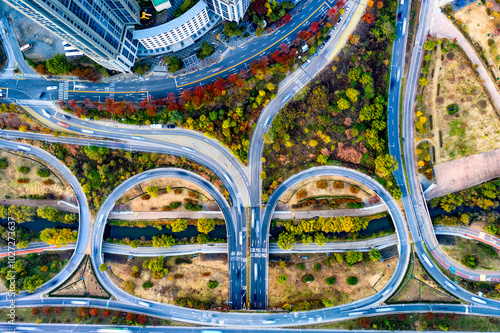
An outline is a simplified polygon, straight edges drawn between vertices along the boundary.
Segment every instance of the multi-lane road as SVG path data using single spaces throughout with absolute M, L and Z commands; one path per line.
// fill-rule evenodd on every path
M 439 260 L 447 257 L 439 249 L 416 177 L 413 147 L 412 107 L 427 28 L 432 0 L 423 0 L 418 31 L 409 72 L 404 111 L 404 125 L 405 165 L 402 159 L 399 129 L 400 88 L 404 71 L 404 60 L 410 1 L 401 1 L 398 10 L 402 15 L 397 24 L 397 38 L 394 44 L 389 89 L 388 132 L 390 153 L 397 157 L 400 167 L 394 174 L 403 192 L 402 202 L 406 215 L 406 221 L 397 203 L 379 183 L 367 176 L 350 169 L 331 167 L 309 169 L 285 181 L 273 194 L 265 210 L 261 210 L 260 160 L 263 149 L 263 137 L 279 109 L 320 71 L 342 47 L 364 12 L 367 0 L 351 4 L 351 11 L 347 12 L 329 44 L 307 66 L 296 71 L 281 84 L 278 95 L 262 113 L 253 135 L 250 150 L 249 167 L 244 167 L 226 148 L 196 132 L 179 129 L 162 130 L 109 125 L 62 117 L 61 111 L 42 101 L 33 103 L 32 98 L 50 86 L 57 85 L 59 96 L 81 100 L 85 98 L 95 100 L 111 97 L 117 99 L 142 99 L 146 96 L 161 97 L 172 91 L 176 92 L 232 74 L 246 68 L 251 61 L 276 49 L 281 42 L 290 43 L 299 31 L 326 13 L 332 2 L 313 0 L 293 21 L 270 36 L 253 40 L 244 47 L 231 51 L 230 55 L 215 67 L 174 79 L 156 75 L 147 78 L 127 79 L 118 82 L 89 84 L 84 92 L 64 88 L 71 85 L 38 78 L 22 59 L 18 51 L 8 51 L 9 61 L 7 69 L 12 69 L 12 57 L 24 74 L 24 80 L 13 80 L 7 70 L 0 77 L 0 88 L 9 88 L 9 97 L 20 100 L 28 112 L 44 124 L 54 129 L 117 140 L 122 142 L 76 138 L 65 138 L 39 134 L 1 131 L 0 136 L 9 138 L 30 138 L 43 141 L 101 145 L 112 148 L 164 153 L 184 156 L 208 167 L 221 179 L 228 190 L 231 200 L 230 205 L 210 183 L 187 171 L 176 169 L 156 169 L 134 176 L 123 183 L 107 198 L 96 217 L 92 232 L 86 199 L 77 181 L 68 169 L 47 153 L 27 145 L 0 140 L 2 146 L 32 153 L 52 164 L 71 184 L 80 202 L 80 229 L 78 242 L 71 262 L 63 271 L 33 294 L 23 293 L 17 297 L 17 306 L 84 306 L 106 307 L 199 324 L 242 326 L 288 326 L 354 318 L 385 313 L 434 311 L 467 314 L 498 315 L 499 302 L 475 296 L 460 288 L 446 277 L 427 256 L 433 254 Z M 396 270 L 388 284 L 377 293 L 365 299 L 336 307 L 290 314 L 238 313 L 223 313 L 193 310 L 140 299 L 126 293 L 111 283 L 107 275 L 96 268 L 103 262 L 102 236 L 107 217 L 117 199 L 130 187 L 145 180 L 168 176 L 183 178 L 198 184 L 207 190 L 217 201 L 224 215 L 228 229 L 228 245 L 230 272 L 230 299 L 233 308 L 242 308 L 246 303 L 257 310 L 267 307 L 267 268 L 270 245 L 268 241 L 269 225 L 276 202 L 285 190 L 304 179 L 322 175 L 339 175 L 364 184 L 378 194 L 387 206 L 395 224 L 398 241 L 399 258 Z M 407 223 L 418 254 L 427 270 L 446 290 L 474 305 L 413 304 L 390 306 L 383 305 L 402 280 L 408 264 L 410 242 Z M 61 283 L 78 266 L 90 240 L 94 268 L 100 281 L 119 301 L 89 299 L 47 298 L 41 296 Z M 0 35 L 8 48 L 18 44 L 4 20 L 8 34 L 3 31 Z M 247 233 L 250 237 L 250 253 L 247 253 Z M 7 300 L 0 300 L 0 306 L 8 306 Z M 248 219 L 251 226 L 251 233 L 246 232 Z M 406 165 L 409 188 L 403 170 Z M 463 272 L 464 267 L 456 266 L 458 272 Z M 483 279 L 476 271 L 477 280 Z

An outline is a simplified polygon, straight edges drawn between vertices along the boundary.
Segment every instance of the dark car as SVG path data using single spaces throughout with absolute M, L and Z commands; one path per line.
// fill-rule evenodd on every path
M 327 43 L 331 38 L 331 36 L 329 35 L 325 38 L 324 43 Z
M 171 129 L 177 127 L 173 124 L 167 124 L 166 127 L 167 128 Z
M 395 83 L 396 82 L 392 81 L 391 80 L 390 89 L 393 89 L 395 85 Z
M 399 12 L 397 18 L 398 22 L 400 20 L 402 16 L 402 12 Z
M 62 114 L 61 116 L 63 119 L 70 120 L 71 118 L 69 116 Z

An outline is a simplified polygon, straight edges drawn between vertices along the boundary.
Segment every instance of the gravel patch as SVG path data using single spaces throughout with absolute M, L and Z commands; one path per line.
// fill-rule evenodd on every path
M 8 5 L 6 3 L 0 2 L 0 17 L 9 17 L 17 37 L 20 46 L 29 43 L 34 46 L 29 51 L 25 52 L 27 58 L 43 60 L 53 57 L 54 54 L 60 53 L 64 53 L 64 49 L 62 44 L 62 40 L 30 19 Z

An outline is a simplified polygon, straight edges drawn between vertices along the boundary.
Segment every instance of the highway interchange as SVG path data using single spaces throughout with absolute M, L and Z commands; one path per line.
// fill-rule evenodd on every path
M 410 1 L 404 1 L 397 10 L 403 14 L 397 25 L 398 38 L 394 42 L 389 94 L 388 129 L 390 153 L 398 159 L 399 168 L 393 173 L 403 193 L 404 216 L 396 202 L 380 184 L 371 178 L 354 170 L 337 167 L 322 167 L 310 169 L 295 175 L 284 182 L 272 195 L 267 206 L 261 210 L 261 183 L 260 178 L 263 137 L 289 94 L 294 94 L 328 64 L 358 23 L 367 1 L 351 2 L 351 10 L 344 15 L 344 20 L 330 42 L 305 70 L 295 71 L 280 87 L 278 95 L 263 111 L 252 136 L 249 164 L 246 168 L 224 147 L 196 132 L 180 129 L 161 130 L 132 127 L 119 127 L 72 118 L 68 122 L 60 119 L 60 112 L 47 101 L 33 101 L 33 97 L 52 85 L 65 86 L 56 81 L 49 81 L 37 77 L 22 59 L 20 52 L 8 51 L 9 61 L 7 68 L 0 77 L 0 87 L 9 89 L 9 97 L 20 101 L 29 113 L 46 126 L 76 134 L 100 137 L 107 140 L 50 136 L 45 134 L 0 131 L 0 136 L 11 140 L 20 138 L 85 145 L 90 144 L 137 151 L 156 152 L 183 156 L 208 167 L 222 180 L 230 195 L 229 204 L 210 183 L 187 171 L 173 168 L 152 170 L 134 176 L 123 183 L 108 197 L 95 218 L 93 228 L 86 199 L 78 182 L 69 169 L 54 157 L 40 149 L 11 141 L 0 140 L 0 146 L 34 155 L 48 162 L 69 181 L 78 199 L 80 212 L 79 238 L 71 261 L 56 277 L 31 294 L 23 293 L 16 296 L 16 305 L 29 307 L 51 305 L 105 307 L 198 324 L 233 326 L 290 326 L 401 312 L 422 312 L 433 311 L 490 316 L 499 314 L 500 302 L 469 293 L 447 278 L 432 261 L 432 256 L 449 268 L 450 259 L 439 248 L 416 175 L 413 141 L 413 106 L 430 11 L 433 5 L 431 0 L 423 0 L 418 31 L 407 81 L 403 112 L 404 164 L 399 131 L 401 74 L 404 70 L 406 36 L 402 21 L 406 23 L 410 10 Z M 230 300 L 233 308 L 265 309 L 267 305 L 268 234 L 272 214 L 277 201 L 286 189 L 305 179 L 323 175 L 342 176 L 362 183 L 376 192 L 387 206 L 394 222 L 398 239 L 399 258 L 395 273 L 387 285 L 377 293 L 365 299 L 340 306 L 307 312 L 281 313 L 224 313 L 194 310 L 140 299 L 124 292 L 110 281 L 106 274 L 96 269 L 103 260 L 102 236 L 106 219 L 116 201 L 128 188 L 146 180 L 166 176 L 183 178 L 200 185 L 215 198 L 225 216 L 228 234 L 227 250 L 230 260 Z M 149 96 L 160 97 L 171 91 L 178 92 L 186 87 L 210 82 L 219 76 L 228 75 L 243 69 L 256 57 L 273 50 L 282 42 L 290 42 L 302 26 L 316 20 L 332 3 L 313 0 L 295 20 L 281 31 L 263 39 L 256 39 L 244 49 L 236 49 L 216 67 L 220 72 L 209 68 L 199 73 L 187 75 L 180 79 L 165 78 L 154 75 L 149 78 L 127 80 L 114 84 L 115 92 L 105 83 L 89 84 L 88 91 L 69 91 L 69 98 L 82 99 L 95 96 L 125 98 L 116 88 L 128 91 L 148 91 Z M 385 305 L 385 300 L 389 298 L 404 277 L 411 248 L 408 229 L 419 258 L 429 273 L 447 291 L 468 303 L 463 305 L 429 304 Z M 74 298 L 46 298 L 45 294 L 59 285 L 77 268 L 90 241 L 91 245 L 92 261 L 99 280 L 118 301 Z M 456 274 L 476 280 L 495 280 L 498 275 L 469 270 L 459 265 L 455 265 Z M 12 77 L 12 56 L 26 75 L 22 81 Z M 11 45 L 17 43 L 11 32 L 7 37 L 2 31 L 1 37 Z M 492 242 L 496 240 L 469 232 L 470 238 Z M 0 307 L 8 306 L 6 295 L 0 302 Z M 57 121 L 68 124 L 68 130 L 58 126 Z M 41 109 L 49 110 L 50 118 L 43 115 Z M 247 253 L 247 236 L 250 241 L 250 253 Z M 247 59 L 248 50 L 256 54 Z M 251 232 L 247 232 L 247 226 L 251 226 Z M 458 235 L 459 230 L 450 230 Z M 404 171 L 408 177 L 408 188 Z

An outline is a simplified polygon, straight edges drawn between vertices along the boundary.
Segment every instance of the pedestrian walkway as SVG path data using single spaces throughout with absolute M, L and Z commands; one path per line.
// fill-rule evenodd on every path
M 426 193 L 425 198 L 428 200 L 448 194 L 460 191 L 480 184 L 496 178 L 500 177 L 500 148 L 496 150 L 470 156 L 449 162 L 438 164 L 434 167 L 436 186 Z

